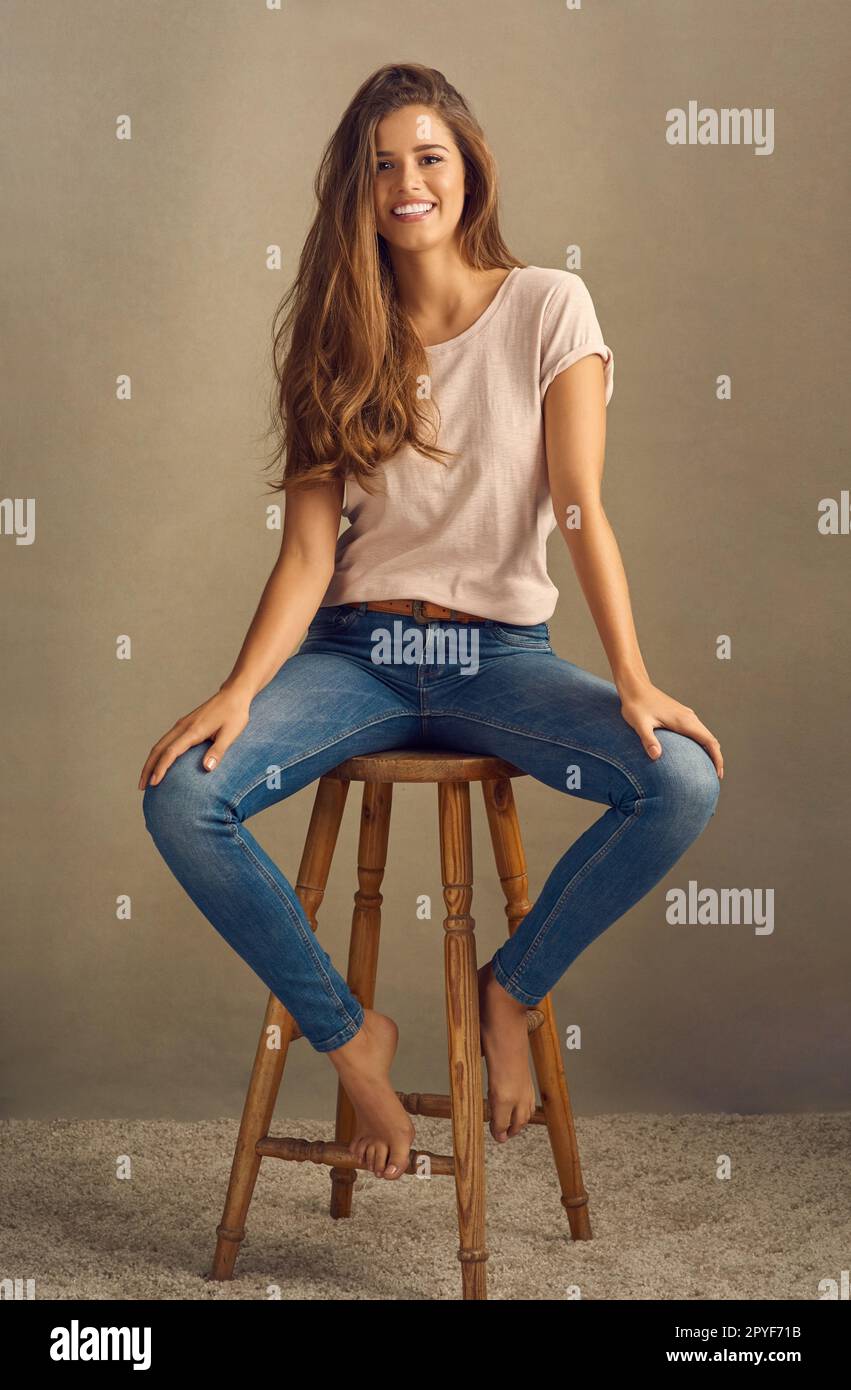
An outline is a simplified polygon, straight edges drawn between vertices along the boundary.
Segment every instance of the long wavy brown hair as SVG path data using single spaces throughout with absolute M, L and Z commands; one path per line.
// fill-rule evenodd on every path
M 274 492 L 352 475 L 366 491 L 376 492 L 379 466 L 406 444 L 439 463 L 452 455 L 436 445 L 439 416 L 435 403 L 418 395 L 418 378 L 429 374 L 424 343 L 399 303 L 395 278 L 386 243 L 376 228 L 373 195 L 377 125 L 387 113 L 412 104 L 436 111 L 450 129 L 463 158 L 467 187 L 460 225 L 460 253 L 473 269 L 510 268 L 524 264 L 510 254 L 499 229 L 496 164 L 470 106 L 439 70 L 416 64 L 393 64 L 380 67 L 358 89 L 325 148 L 315 180 L 317 210 L 301 254 L 296 279 L 279 304 L 272 323 L 272 352 L 275 380 L 270 431 L 277 443 L 267 469 L 285 468 L 270 488 Z

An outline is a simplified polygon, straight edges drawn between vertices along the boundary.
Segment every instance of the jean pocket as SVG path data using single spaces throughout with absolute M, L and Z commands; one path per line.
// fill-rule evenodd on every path
M 308 630 L 308 636 L 320 636 L 331 635 L 344 631 L 352 624 L 359 614 L 359 609 L 345 604 L 327 606 L 318 610 Z
M 506 645 L 544 651 L 551 651 L 549 626 L 546 622 L 530 625 L 523 625 L 493 622 L 487 630 L 496 640 Z

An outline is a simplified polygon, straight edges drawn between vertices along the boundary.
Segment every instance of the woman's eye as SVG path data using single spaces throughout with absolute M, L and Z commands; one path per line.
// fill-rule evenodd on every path
M 391 167 L 391 161 L 387 160 L 378 160 L 376 173 L 384 172 L 385 168 Z M 435 155 L 425 155 L 422 160 L 432 163 L 444 162 L 443 157 Z

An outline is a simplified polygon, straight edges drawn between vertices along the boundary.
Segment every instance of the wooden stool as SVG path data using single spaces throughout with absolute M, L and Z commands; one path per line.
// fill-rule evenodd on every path
M 437 783 L 442 881 L 447 915 L 444 921 L 446 1006 L 450 1095 L 396 1092 L 408 1113 L 452 1119 L 453 1152 L 450 1156 L 411 1149 L 407 1174 L 425 1171 L 455 1178 L 464 1299 L 486 1299 L 484 1122 L 490 1117 L 483 1095 L 474 919 L 470 916 L 472 892 L 472 857 L 469 782 L 481 781 L 498 873 L 507 901 L 506 911 L 511 935 L 529 910 L 526 866 L 510 779 L 525 774 L 497 757 L 403 749 L 351 758 L 320 779 L 295 889 L 315 932 L 317 911 L 322 900 L 350 782 L 364 782 L 358 856 L 358 880 L 350 941 L 347 982 L 364 1008 L 374 1007 L 382 896 L 379 890 L 385 869 L 393 782 Z M 296 1023 L 274 994 L 270 994 L 243 1112 L 210 1279 L 231 1279 L 262 1157 L 330 1165 L 332 1218 L 350 1217 L 358 1163 L 346 1148 L 354 1134 L 354 1113 L 344 1089 L 338 1084 L 335 1143 L 272 1136 L 268 1133 L 291 1039 L 302 1035 Z M 591 1239 L 590 1220 L 551 998 L 547 995 L 529 1014 L 530 1046 L 542 1101 L 530 1123 L 546 1124 L 572 1238 Z

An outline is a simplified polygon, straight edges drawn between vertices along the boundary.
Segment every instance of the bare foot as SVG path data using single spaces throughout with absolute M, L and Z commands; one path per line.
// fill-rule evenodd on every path
M 414 1126 L 392 1087 L 389 1072 L 398 1041 L 398 1029 L 394 1020 L 371 1009 L 364 1009 L 364 1024 L 349 1042 L 327 1054 L 338 1072 L 342 1084 L 355 1110 L 356 1124 L 354 1137 L 348 1147 L 350 1152 L 375 1175 L 391 1180 L 401 1177 L 406 1171 L 415 1134 Z
M 536 1109 L 536 1098 L 529 1067 L 529 1050 L 526 1006 L 507 993 L 495 978 L 489 962 L 478 970 L 480 1029 L 488 1076 L 488 1099 L 490 1110 L 490 1131 L 496 1141 L 502 1143 L 518 1134 L 528 1123 Z

